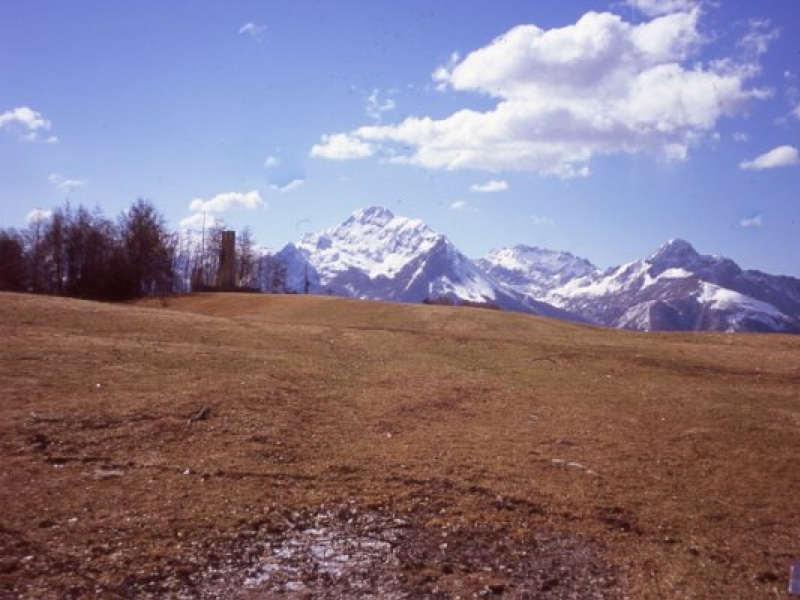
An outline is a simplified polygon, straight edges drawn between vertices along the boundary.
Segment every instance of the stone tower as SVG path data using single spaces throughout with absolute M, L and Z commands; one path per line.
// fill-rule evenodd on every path
M 223 289 L 231 289 L 236 286 L 235 245 L 235 231 L 223 231 L 222 236 L 220 250 L 219 263 L 216 281 L 216 286 Z

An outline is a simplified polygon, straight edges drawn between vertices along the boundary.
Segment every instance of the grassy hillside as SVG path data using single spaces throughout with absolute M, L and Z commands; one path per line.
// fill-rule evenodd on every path
M 315 297 L 207 294 L 171 300 L 165 305 L 122 306 L 0 293 L 0 453 L 0 597 L 162 597 L 178 591 L 210 597 L 365 596 L 368 589 L 384 597 L 470 597 L 476 594 L 545 598 L 785 598 L 789 560 L 800 555 L 800 337 L 772 335 L 644 334 L 594 328 L 498 311 L 374 303 Z

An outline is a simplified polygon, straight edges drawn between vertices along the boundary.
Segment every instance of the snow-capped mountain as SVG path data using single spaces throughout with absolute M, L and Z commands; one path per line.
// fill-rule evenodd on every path
M 341 224 L 333 228 L 307 235 L 295 244 L 290 244 L 279 253 L 267 259 L 264 270 L 267 275 L 266 290 L 277 287 L 269 273 L 277 273 L 277 280 L 288 291 L 318 293 L 367 299 L 415 303 L 426 302 L 480 305 L 566 318 L 571 317 L 566 312 L 514 293 L 495 281 L 465 256 L 443 235 L 431 229 L 421 221 L 397 216 L 385 208 L 369 207 L 357 211 Z
M 648 257 L 600 272 L 590 261 L 570 254 L 521 245 L 494 251 L 481 260 L 471 261 L 444 236 L 420 221 L 396 216 L 385 208 L 371 207 L 356 211 L 339 226 L 306 236 L 265 259 L 262 271 L 262 287 L 265 291 L 326 294 L 376 300 L 416 303 L 425 302 L 480 305 L 630 329 L 651 330 L 777 331 L 800 333 L 800 279 L 744 270 L 728 258 L 699 254 L 686 240 L 671 240 Z
M 513 247 L 494 250 L 487 257 L 474 261 L 482 270 L 514 291 L 532 298 L 543 298 L 552 290 L 561 286 L 573 279 L 585 276 L 598 270 L 590 261 L 565 252 L 561 252 L 523 245 L 518 245 Z
M 499 250 L 482 261 L 500 282 L 519 290 L 530 289 L 536 298 L 578 314 L 595 323 L 617 327 L 644 330 L 769 331 L 800 332 L 800 280 L 788 277 L 778 277 L 755 271 L 743 271 L 734 261 L 722 257 L 701 255 L 685 240 L 671 240 L 646 258 L 601 272 L 596 270 L 571 277 L 569 268 L 554 274 L 553 264 L 572 265 L 574 257 L 565 254 L 561 259 L 548 255 L 541 265 L 532 260 L 525 263 L 527 270 L 520 268 L 512 271 L 512 277 L 505 277 L 501 269 L 507 263 L 492 257 L 504 255 Z M 577 263 L 588 268 L 588 262 Z

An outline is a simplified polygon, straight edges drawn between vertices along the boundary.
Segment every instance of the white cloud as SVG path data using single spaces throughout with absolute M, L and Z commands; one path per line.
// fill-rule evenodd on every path
M 494 179 L 481 184 L 474 184 L 470 187 L 470 191 L 481 193 L 491 193 L 505 191 L 510 188 L 506 180 L 494 180 Z
M 704 65 L 699 59 L 699 50 L 706 42 L 699 29 L 700 10 L 683 1 L 682 10 L 634 25 L 611 13 L 587 13 L 573 25 L 546 30 L 533 25 L 517 26 L 492 42 L 433 72 L 434 81 L 454 91 L 478 93 L 496 100 L 494 107 L 484 111 L 463 109 L 441 119 L 414 115 L 394 125 L 367 125 L 345 133 L 327 135 L 311 151 L 315 157 L 342 159 L 379 155 L 389 162 L 412 164 L 434 169 L 477 169 L 489 171 L 529 171 L 563 177 L 589 176 L 592 158 L 604 155 L 646 153 L 669 160 L 687 160 L 692 147 L 713 133 L 720 118 L 741 113 L 751 102 L 769 97 L 769 91 L 748 87 L 747 83 L 758 71 L 757 65 L 723 58 Z
M 538 215 L 531 215 L 531 219 L 534 224 L 540 226 L 554 226 L 555 222 L 552 218 L 544 216 Z
M 458 201 L 454 201 L 450 204 L 450 208 L 453 210 L 465 210 L 469 208 L 469 204 L 465 201 L 461 200 L 456 200 Z
M 799 120 L 800 120 L 800 101 L 795 107 L 792 112 L 792 115 Z
M 740 228 L 763 228 L 763 221 L 761 216 L 762 215 L 758 214 L 751 217 L 741 219 L 739 223 Z
M 46 135 L 46 132 L 51 131 L 52 124 L 39 112 L 26 106 L 22 106 L 0 113 L 0 129 L 5 129 L 18 131 L 22 140 L 32 142 L 56 143 L 59 139 L 53 135 Z
M 625 4 L 634 8 L 646 15 L 651 17 L 656 16 L 661 16 L 667 14 L 684 11 L 690 11 L 699 5 L 698 0 L 625 0 Z
M 749 137 L 747 133 L 741 132 L 734 132 L 732 135 L 733 140 L 738 143 L 744 143 L 748 141 Z
M 219 194 L 207 200 L 199 198 L 193 199 L 190 203 L 190 210 L 194 212 L 223 212 L 235 208 L 256 209 L 264 207 L 265 204 L 258 191 L 254 190 L 246 193 L 232 192 Z
M 381 99 L 379 90 L 373 89 L 372 93 L 367 97 L 366 106 L 365 108 L 368 116 L 376 121 L 380 121 L 384 113 L 394 110 L 397 107 L 395 101 L 390 97 L 388 97 Z
M 796 148 L 788 145 L 783 145 L 775 148 L 751 160 L 740 162 L 740 168 L 747 170 L 762 170 L 783 167 L 800 165 L 800 154 Z
M 26 219 L 29 224 L 33 224 L 39 222 L 48 220 L 52 215 L 52 211 L 44 209 L 35 209 L 26 214 Z
M 459 53 L 454 51 L 450 55 L 446 65 L 440 66 L 435 69 L 432 74 L 432 79 L 436 84 L 435 89 L 439 92 L 445 92 L 447 89 L 447 82 L 449 71 L 460 61 L 461 57 Z
M 271 189 L 280 193 L 286 193 L 294 191 L 300 188 L 306 181 L 302 179 L 294 179 L 282 185 L 276 184 L 270 185 Z
M 263 164 L 264 168 L 271 168 L 277 166 L 280 162 L 280 158 L 271 154 L 270 156 L 267 156 Z
M 49 130 L 51 126 L 51 122 L 44 118 L 41 113 L 25 106 L 12 109 L 0 114 L 0 127 L 6 126 L 12 123 L 19 123 L 27 129 L 35 131 L 41 129 Z
M 202 231 L 203 229 L 208 230 L 224 225 L 223 221 L 213 215 L 209 215 L 204 213 L 196 213 L 179 221 L 179 229 L 182 231 Z
M 47 144 L 55 144 L 59 141 L 58 137 L 54 135 L 44 136 L 40 135 L 39 132 L 29 132 L 21 137 L 22 140 L 28 142 L 35 142 Z
M 739 46 L 752 53 L 757 56 L 764 54 L 768 49 L 770 44 L 780 37 L 779 31 L 771 26 L 771 22 L 766 19 L 751 19 L 748 23 L 748 31 L 739 42 Z
M 252 22 L 248 22 L 239 29 L 239 34 L 248 35 L 258 42 L 261 42 L 264 34 L 268 28 L 266 25 L 259 25 Z
M 331 135 L 323 135 L 321 143 L 313 146 L 310 152 L 310 156 L 315 157 L 336 160 L 345 160 L 369 157 L 373 154 L 373 149 L 371 145 L 364 141 L 355 137 L 345 134 L 335 134 Z
M 67 179 L 57 173 L 52 173 L 48 178 L 52 185 L 61 190 L 69 193 L 72 189 L 86 185 L 86 180 L 76 179 Z

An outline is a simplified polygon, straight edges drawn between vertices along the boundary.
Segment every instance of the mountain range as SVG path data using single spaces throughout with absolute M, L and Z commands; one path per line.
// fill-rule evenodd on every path
M 620 328 L 649 331 L 696 330 L 800 333 L 800 279 L 741 269 L 735 262 L 724 257 L 701 255 L 686 240 L 672 239 L 648 257 L 602 271 L 589 261 L 569 253 L 521 245 L 495 250 L 485 257 L 473 261 L 458 250 L 449 239 L 418 220 L 397 216 L 384 207 L 369 207 L 358 210 L 336 227 L 308 235 L 265 258 L 262 286 L 265 291 L 322 294 L 397 302 L 483 306 Z

